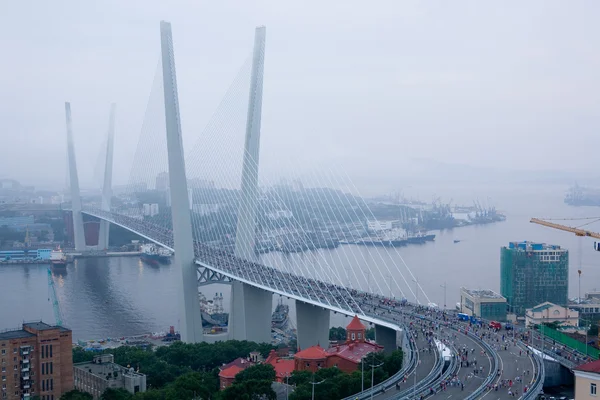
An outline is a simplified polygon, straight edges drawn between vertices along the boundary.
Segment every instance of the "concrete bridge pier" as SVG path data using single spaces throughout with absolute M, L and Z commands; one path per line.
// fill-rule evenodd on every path
M 388 355 L 398 348 L 397 332 L 393 329 L 379 325 L 375 325 L 375 339 L 376 343 L 384 347 L 384 354 Z
M 565 385 L 574 385 L 574 376 L 572 371 L 562 365 L 558 362 L 553 360 L 544 359 L 544 368 L 545 374 L 544 387 L 549 387 Z
M 271 343 L 272 293 L 240 282 L 232 282 L 232 297 L 230 315 L 230 338 L 236 340 L 247 340 L 259 343 Z
M 316 345 L 319 345 L 324 348 L 329 348 L 330 312 L 329 310 L 310 304 L 296 300 L 297 332 L 298 348 L 303 349 Z

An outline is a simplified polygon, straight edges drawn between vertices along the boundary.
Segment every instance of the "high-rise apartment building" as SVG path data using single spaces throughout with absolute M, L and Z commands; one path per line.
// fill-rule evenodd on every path
M 42 322 L 34 322 L 32 323 L 24 323 L 21 329 L 0 332 L 0 400 L 16 400 L 29 399 L 36 396 L 42 400 L 59 400 L 62 394 L 73 389 L 72 334 L 71 330 L 61 327 L 48 325 Z
M 531 308 L 547 301 L 559 305 L 566 306 L 568 302 L 568 250 L 563 249 L 559 246 L 528 242 L 511 242 L 508 247 L 501 247 L 501 293 L 506 299 L 510 311 L 519 315 L 524 315 L 527 308 Z

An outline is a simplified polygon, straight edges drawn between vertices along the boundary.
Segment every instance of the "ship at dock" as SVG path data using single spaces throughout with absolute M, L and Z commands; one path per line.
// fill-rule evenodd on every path
M 56 250 L 52 250 L 50 254 L 50 260 L 51 264 L 54 269 L 66 269 L 66 268 L 68 261 L 67 256 L 62 250 L 59 246 Z
M 272 328 L 275 329 L 283 330 L 287 327 L 289 311 L 289 306 L 285 304 L 280 300 L 275 310 L 272 314 Z
M 349 243 L 360 245 L 375 247 L 399 247 L 414 244 L 423 244 L 429 241 L 433 241 L 436 235 L 421 231 L 413 232 L 403 231 L 400 229 L 393 229 L 379 230 L 369 236 L 366 236 Z
M 170 264 L 171 260 L 171 252 L 168 250 L 151 243 L 142 245 L 140 249 L 141 253 L 140 258 L 142 261 L 151 265 L 157 265 L 161 264 L 165 265 Z
M 223 297 L 222 293 L 216 293 L 212 300 L 207 300 L 206 296 L 201 292 L 199 292 L 199 300 L 203 327 L 225 327 L 228 325 L 229 313 L 224 312 L 223 305 Z

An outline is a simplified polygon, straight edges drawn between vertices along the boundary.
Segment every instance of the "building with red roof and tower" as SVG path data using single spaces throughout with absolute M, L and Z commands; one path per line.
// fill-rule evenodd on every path
M 323 349 L 320 345 L 312 346 L 296 353 L 294 357 L 295 370 L 302 371 L 306 370 L 314 372 L 321 368 L 337 367 L 344 372 L 349 373 L 355 371 L 364 357 L 370 353 L 379 352 L 383 351 L 383 347 L 374 342 L 366 340 L 366 328 L 360 321 L 356 314 L 346 328 L 346 340 L 343 344 L 333 346 L 327 349 Z

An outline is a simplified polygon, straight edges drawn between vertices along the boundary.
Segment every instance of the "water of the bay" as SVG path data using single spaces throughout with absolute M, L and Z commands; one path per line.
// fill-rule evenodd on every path
M 478 196 L 491 196 L 495 205 L 508 217 L 505 222 L 433 232 L 437 235 L 434 242 L 391 250 L 353 246 L 341 246 L 337 249 L 286 255 L 274 253 L 264 256 L 265 263 L 281 263 L 291 268 L 327 262 L 345 279 L 348 274 L 351 286 L 380 290 L 387 295 L 390 289 L 393 296 L 414 299 L 414 283 L 404 264 L 408 266 L 423 288 L 418 292 L 421 303 L 426 295 L 429 301 L 442 305 L 444 301 L 444 283 L 447 287 L 446 303 L 450 308 L 458 301 L 460 287 L 499 289 L 500 263 L 500 247 L 511 241 L 527 240 L 558 244 L 570 249 L 569 297 L 578 297 L 578 268 L 582 269 L 581 294 L 600 287 L 600 254 L 592 250 L 593 239 L 576 237 L 572 234 L 530 224 L 530 217 L 593 217 L 600 209 L 587 207 L 575 208 L 563 204 L 564 186 L 521 185 L 509 187 L 446 188 L 445 192 L 437 188 L 422 188 L 422 193 L 435 193 L 452 198 L 459 204 L 469 204 Z M 64 323 L 73 330 L 75 339 L 107 338 L 167 330 L 170 325 L 178 326 L 181 274 L 176 266 L 148 266 L 135 257 L 81 259 L 68 266 L 66 272 L 53 274 Z M 0 265 L 0 329 L 16 328 L 25 320 L 55 321 L 49 298 L 47 265 Z M 223 292 L 226 298 L 223 306 L 228 307 L 226 286 L 204 288 L 207 299 L 211 299 L 216 292 Z M 376 271 L 385 264 L 390 267 L 394 279 L 389 279 Z M 332 325 L 344 325 L 346 320 L 338 315 L 332 315 Z M 576 225 L 586 221 L 564 221 L 569 225 Z M 598 231 L 598 224 L 592 224 L 587 228 Z M 399 286 L 387 284 L 393 280 L 400 282 Z M 361 269 L 372 272 L 363 275 Z M 293 307 L 290 316 L 294 320 Z

